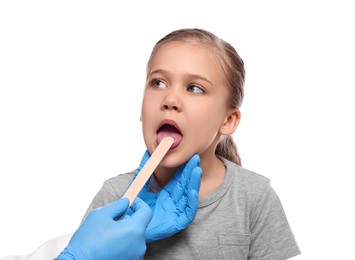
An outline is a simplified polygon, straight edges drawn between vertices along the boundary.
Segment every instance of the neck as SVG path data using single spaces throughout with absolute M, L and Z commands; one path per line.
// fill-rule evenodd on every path
M 216 191 L 216 190 L 220 185 L 223 181 L 225 174 L 226 170 L 224 165 L 222 161 L 216 157 L 213 151 L 213 153 L 207 151 L 199 156 L 201 159 L 200 166 L 202 169 L 203 173 L 202 175 L 199 196 L 199 198 L 205 197 L 211 194 Z M 170 168 L 158 166 L 155 172 L 155 177 L 160 187 L 164 187 L 173 177 L 178 169 L 179 168 Z
M 226 169 L 222 161 L 213 153 L 212 155 L 210 154 L 205 156 L 201 154 L 201 167 L 203 171 L 200 188 L 199 197 L 200 198 L 206 197 L 207 196 L 215 192 L 220 185 L 222 183 L 226 173 Z
M 154 172 L 154 175 L 156 180 L 160 187 L 164 187 L 174 176 L 178 169 L 178 167 L 174 168 L 162 167 L 164 166 L 159 165 L 158 166 Z

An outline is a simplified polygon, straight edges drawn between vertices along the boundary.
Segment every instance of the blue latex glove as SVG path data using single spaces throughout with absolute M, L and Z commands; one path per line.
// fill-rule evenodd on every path
M 129 204 L 128 198 L 124 198 L 100 208 L 93 210 L 72 237 L 68 245 L 56 259 L 61 260 L 66 260 L 70 259 L 83 260 L 97 259 L 101 260 L 124 259 L 143 259 L 146 249 L 145 236 L 144 236 L 146 228 L 152 217 L 152 210 L 141 199 L 137 198 L 132 204 L 131 209 L 133 213 L 131 216 L 125 215 L 123 219 L 115 221 L 125 213 Z
M 198 193 L 200 188 L 200 184 L 202 173 L 202 169 L 199 167 L 200 159 L 196 153 L 188 162 L 181 166 L 175 175 L 161 191 L 157 193 L 150 192 L 148 188 L 149 180 L 142 189 L 138 196 L 144 200 L 149 205 L 153 211 L 153 217 L 145 232 L 146 242 L 152 242 L 169 237 L 184 229 L 194 220 L 198 206 Z M 137 172 L 138 173 L 150 156 L 149 152 L 147 151 L 144 156 Z

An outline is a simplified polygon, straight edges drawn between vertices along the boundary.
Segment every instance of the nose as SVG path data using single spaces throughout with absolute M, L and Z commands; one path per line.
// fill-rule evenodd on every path
M 173 110 L 178 112 L 181 111 L 182 107 L 182 102 L 181 98 L 179 94 L 176 90 L 172 90 L 168 92 L 162 103 L 162 109 L 165 110 Z

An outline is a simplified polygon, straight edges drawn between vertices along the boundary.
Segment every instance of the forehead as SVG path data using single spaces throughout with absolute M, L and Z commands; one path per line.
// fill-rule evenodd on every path
M 151 58 L 148 69 L 148 73 L 155 70 L 167 70 L 176 73 L 187 73 L 199 75 L 209 79 L 211 81 L 220 84 L 224 82 L 224 73 L 216 52 L 212 47 L 206 44 L 191 42 L 174 41 L 172 42 L 165 43 L 158 48 Z

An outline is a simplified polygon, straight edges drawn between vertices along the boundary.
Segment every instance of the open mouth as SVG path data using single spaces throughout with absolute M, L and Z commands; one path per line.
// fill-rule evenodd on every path
M 156 138 L 156 142 L 159 144 L 164 137 L 171 137 L 174 139 L 174 143 L 171 148 L 172 149 L 178 146 L 182 140 L 183 136 L 179 129 L 177 127 L 175 123 L 171 122 L 162 122 L 161 126 L 158 128 Z

